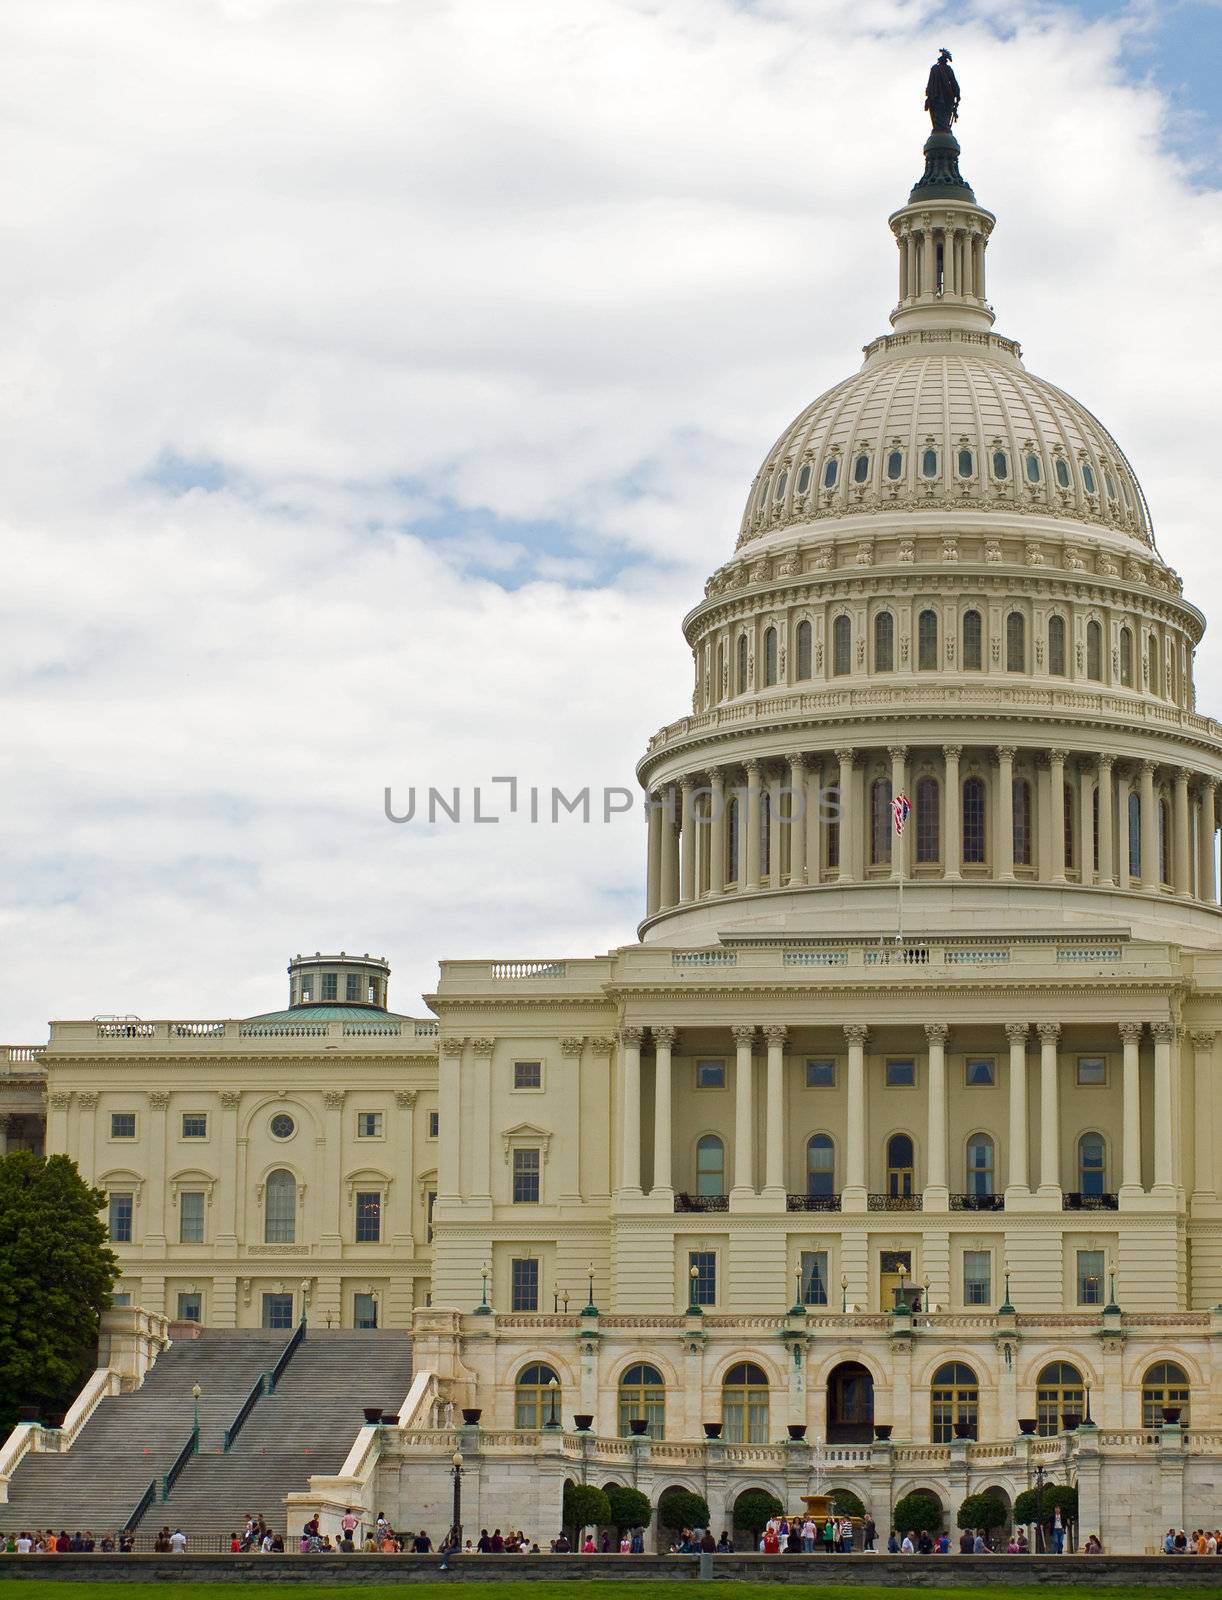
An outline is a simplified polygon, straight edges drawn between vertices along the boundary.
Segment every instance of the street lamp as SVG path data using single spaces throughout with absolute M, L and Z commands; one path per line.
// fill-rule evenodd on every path
M 200 1401 L 202 1394 L 202 1388 L 198 1382 L 193 1385 L 191 1392 L 193 1401 L 194 1418 L 193 1423 L 196 1452 L 198 1452 L 200 1421 Z
M 587 1272 L 588 1282 L 588 1298 L 586 1310 L 588 1312 L 595 1310 L 593 1297 L 594 1279 L 594 1269 L 592 1263 L 588 1266 Z
M 549 1403 L 549 1416 L 546 1426 L 550 1429 L 556 1429 L 559 1425 L 557 1406 L 559 1386 L 558 1378 L 554 1377 L 548 1381 Z
M 699 1269 L 694 1263 L 689 1270 L 690 1287 L 689 1304 L 687 1309 L 689 1315 L 702 1315 L 702 1309 L 696 1300 L 697 1284 L 699 1277 Z
M 848 1281 L 847 1274 L 842 1274 L 841 1280 L 842 1296 L 842 1314 L 847 1314 L 847 1293 Z
M 462 1493 L 463 1459 L 461 1452 L 456 1450 L 452 1457 L 453 1499 L 452 1513 L 453 1537 L 459 1551 L 462 1547 L 462 1518 L 461 1499 Z
M 1045 1467 L 1041 1464 L 1036 1466 L 1036 1548 L 1038 1553 L 1040 1546 L 1043 1542 L 1042 1505 L 1042 1497 L 1045 1473 Z

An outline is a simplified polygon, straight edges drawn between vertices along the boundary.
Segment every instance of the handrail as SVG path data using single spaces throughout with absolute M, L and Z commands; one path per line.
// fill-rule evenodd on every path
M 157 1500 L 157 1484 L 154 1478 L 149 1483 L 138 1503 L 123 1525 L 126 1530 L 133 1531 L 138 1526 L 149 1506 Z
M 295 1330 L 268 1377 L 267 1392 L 273 1393 L 285 1368 L 295 1352 L 306 1337 L 306 1321 L 303 1315 Z
M 194 1428 L 171 1467 L 163 1476 L 161 1498 L 163 1502 L 168 1500 L 174 1485 L 191 1456 L 198 1452 L 199 1436 L 199 1428 Z
M 266 1392 L 270 1374 L 260 1373 L 230 1425 L 225 1429 L 223 1439 L 223 1452 L 228 1452 L 258 1400 Z

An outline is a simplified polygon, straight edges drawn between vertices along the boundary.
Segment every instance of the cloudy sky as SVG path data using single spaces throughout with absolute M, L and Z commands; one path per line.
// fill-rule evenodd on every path
M 923 78 L 939 44 L 951 46 L 961 78 L 963 171 L 1000 220 L 989 257 L 999 330 L 1022 340 L 1028 364 L 1099 411 L 1129 453 L 1152 501 L 1161 547 L 1198 603 L 1221 612 L 1217 490 L 1222 252 L 1222 10 L 1208 4 L 935 6 L 914 0 L 34 0 L 8 0 L 0 16 L 0 437 L 1 1039 L 39 1041 L 51 1016 L 237 1016 L 283 1003 L 285 959 L 298 949 L 368 950 L 391 958 L 393 1006 L 418 1010 L 442 957 L 592 954 L 631 938 L 641 905 L 643 822 L 391 826 L 382 796 L 516 775 L 524 786 L 626 785 L 649 732 L 688 709 L 691 678 L 678 621 L 732 547 L 746 485 L 774 436 L 817 393 L 855 368 L 894 300 L 894 249 L 885 222 L 920 170 Z M 1201 706 L 1222 709 L 1222 649 L 1211 635 L 1202 654 Z

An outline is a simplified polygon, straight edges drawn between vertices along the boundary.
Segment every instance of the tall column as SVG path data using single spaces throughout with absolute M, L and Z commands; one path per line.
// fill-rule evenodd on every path
M 753 1104 L 753 1047 L 756 1026 L 743 1024 L 732 1027 L 736 1048 L 735 1093 L 735 1135 L 733 1196 L 754 1195 L 753 1155 L 754 1129 Z
M 1040 1140 L 1040 1177 L 1039 1194 L 1048 1197 L 1059 1197 L 1061 1192 L 1059 1168 L 1059 1111 L 1058 1044 L 1061 1028 L 1060 1023 L 1048 1021 L 1037 1024 L 1041 1042 L 1041 1117 Z
M 640 1057 L 643 1028 L 631 1024 L 623 1028 L 621 1034 L 621 1116 L 620 1121 L 621 1157 L 620 1168 L 622 1193 L 629 1196 L 639 1196 L 641 1191 L 640 1132 Z
M 45 1139 L 45 1152 L 47 1156 L 68 1153 L 68 1115 L 72 1100 L 72 1091 L 54 1090 L 47 1095 L 48 1112 Z
M 820 883 L 824 853 L 822 834 L 823 818 L 823 772 L 822 765 L 818 758 L 813 758 L 805 766 L 806 825 L 805 830 L 805 853 L 807 881 L 812 884 Z
M 321 1203 L 321 1223 L 319 1247 L 325 1256 L 336 1256 L 341 1252 L 343 1235 L 341 1167 L 342 1163 L 344 1090 L 332 1088 L 324 1091 L 322 1097 L 324 1110 Z M 410 1199 L 410 1183 L 406 1189 Z
M 947 1172 L 947 1102 L 945 1060 L 945 1047 L 949 1030 L 947 1024 L 939 1022 L 924 1025 L 928 1046 L 928 1171 L 923 1203 L 926 1210 L 945 1210 L 949 1206 Z
M 679 838 L 681 863 L 680 902 L 684 904 L 692 902 L 696 895 L 696 831 L 693 796 L 694 780 L 686 776 L 680 783 L 680 834 Z
M 718 896 L 724 893 L 726 853 L 726 812 L 725 775 L 723 769 L 713 769 L 710 778 L 710 796 L 709 851 L 710 855 L 709 886 L 711 895 Z
M 1114 833 L 1113 828 L 1114 802 L 1113 777 L 1114 755 L 1102 754 L 1098 758 L 1097 777 L 1098 797 L 1099 865 L 1098 881 L 1100 885 L 1109 887 L 1115 885 Z
M 1012 881 L 1014 877 L 1013 800 L 1013 764 L 1015 746 L 998 746 L 996 752 L 998 763 L 998 787 L 996 813 L 998 821 L 995 856 L 998 866 L 998 876 L 1001 881 Z
M 784 1026 L 775 1025 L 764 1028 L 767 1047 L 767 1068 L 765 1114 L 765 1195 L 783 1200 L 786 1192 L 784 1173 L 784 1134 L 787 1120 L 785 1100 L 784 1057 L 787 1030 Z
M 1201 793 L 1198 878 L 1200 899 L 1212 905 L 1217 902 L 1215 863 L 1216 802 L 1216 784 L 1212 781 L 1205 781 L 1202 785 Z
M 491 1137 L 491 1061 L 495 1041 L 489 1037 L 479 1037 L 472 1040 L 473 1060 L 471 1074 L 472 1097 L 464 1136 L 469 1138 L 472 1156 L 470 1196 L 490 1203 Z
M 144 1255 L 157 1257 L 164 1254 L 166 1246 L 166 1223 L 167 1187 L 166 1182 L 167 1112 L 171 1096 L 167 1090 L 153 1090 L 147 1095 L 149 1109 L 145 1131 L 148 1153 L 148 1203 L 144 1217 Z
M 1216 1166 L 1214 1148 L 1214 1059 L 1215 1033 L 1210 1031 L 1193 1031 L 1191 1038 L 1194 1051 L 1194 1164 L 1195 1168 L 1193 1189 L 1194 1195 L 1209 1201 L 1216 1199 Z
M 865 1211 L 867 1202 L 866 1151 L 866 1103 L 865 1050 L 869 1030 L 862 1024 L 847 1024 L 844 1029 L 848 1050 L 846 1082 L 846 1134 L 845 1179 L 841 1205 L 844 1210 Z
M 395 1101 L 399 1114 L 398 1142 L 399 1152 L 396 1170 L 399 1181 L 392 1213 L 395 1223 L 391 1238 L 392 1245 L 398 1246 L 406 1253 L 412 1253 L 413 1240 L 412 1227 L 413 1199 L 416 1177 L 415 1134 L 415 1105 L 418 1091 L 411 1089 L 400 1089 L 395 1092 Z
M 891 793 L 893 801 L 907 789 L 906 770 L 907 747 L 902 745 L 888 747 L 891 764 Z M 909 832 L 896 836 L 893 820 L 888 819 L 891 842 L 891 876 L 893 880 L 906 876 L 906 857 Z
M 672 1174 L 672 1050 L 676 1034 L 674 1026 L 655 1026 L 651 1029 L 655 1045 L 654 1163 L 653 1168 L 653 1195 L 665 1199 L 673 1195 Z
M 1084 758 L 1078 762 L 1078 813 L 1079 817 L 1078 836 L 1079 880 L 1084 886 L 1094 883 L 1095 832 L 1094 828 L 1093 783 L 1094 777 L 1092 765 Z
M 943 747 L 945 766 L 945 837 L 943 846 L 945 865 L 945 879 L 958 880 L 961 875 L 962 850 L 961 829 L 961 793 L 959 771 L 961 746 L 948 745 Z
M 747 843 L 745 869 L 745 886 L 749 889 L 759 889 L 761 879 L 761 782 L 760 763 L 753 759 L 745 762 L 747 777 L 747 790 L 745 798 L 746 814 L 746 835 Z
M 668 784 L 660 792 L 660 827 L 661 833 L 660 856 L 660 909 L 666 909 L 676 904 L 679 896 L 678 879 L 678 838 L 676 826 L 676 802 L 674 786 Z
M 1174 892 L 1179 896 L 1187 896 L 1190 892 L 1190 845 L 1189 774 L 1184 768 L 1178 768 L 1175 773 L 1174 792 L 1174 812 L 1172 850 L 1172 873 Z
M 793 885 L 805 884 L 807 875 L 806 860 L 807 821 L 808 802 L 805 758 L 801 755 L 791 756 L 789 764 L 790 818 L 788 829 L 790 844 L 790 860 L 789 883 Z
M 783 831 L 781 819 L 781 799 L 784 782 L 783 769 L 773 768 L 768 772 L 767 781 L 769 826 L 768 832 L 769 844 L 767 867 L 767 876 L 769 887 L 779 889 L 783 883 L 782 869 L 783 865 Z
M 1121 1022 L 1119 1029 L 1123 1043 L 1122 1088 L 1122 1156 L 1120 1196 L 1122 1200 L 1142 1194 L 1140 1082 L 1139 1055 L 1143 1025 L 1138 1022 Z
M 1064 771 L 1066 754 L 1064 750 L 1054 748 L 1049 751 L 1051 832 L 1052 845 L 1051 882 L 1062 883 L 1066 881 L 1066 844 L 1064 799 L 1065 783 Z
M 85 1182 L 92 1184 L 98 1169 L 96 1159 L 97 1146 L 96 1129 L 96 1112 L 100 1094 L 95 1090 L 84 1090 L 77 1095 L 79 1114 L 75 1158 Z
M 456 1201 L 460 1194 L 461 1081 L 462 1061 L 466 1042 L 462 1037 L 445 1036 L 440 1041 L 438 1111 L 438 1204 Z
M 1154 762 L 1146 761 L 1141 764 L 1140 781 L 1141 825 L 1141 867 L 1140 882 L 1142 890 L 1158 892 L 1160 872 L 1156 806 L 1154 788 Z
M 840 748 L 836 752 L 839 765 L 838 788 L 839 864 L 838 879 L 840 883 L 852 882 L 854 877 L 853 866 L 855 843 L 855 831 L 852 802 L 852 786 L 854 753 L 852 749 Z
M 647 915 L 654 916 L 661 907 L 661 896 L 662 810 L 651 791 L 647 796 Z
M 1175 1030 L 1171 1022 L 1156 1022 L 1150 1025 L 1154 1043 L 1154 1154 L 1153 1191 L 1168 1197 L 1174 1192 L 1173 1163 L 1173 1125 L 1172 1052 Z
M 1029 1193 L 1029 1156 L 1027 1060 L 1029 1024 L 1025 1022 L 1008 1022 L 1006 1026 L 1009 1048 L 1008 1086 L 1009 1091 L 1008 1176 L 1007 1192 L 1023 1196 Z

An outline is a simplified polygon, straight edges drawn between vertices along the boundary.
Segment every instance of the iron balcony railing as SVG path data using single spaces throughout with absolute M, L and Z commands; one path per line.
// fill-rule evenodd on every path
M 802 1193 L 789 1193 L 786 1198 L 786 1209 L 791 1212 L 839 1212 L 841 1208 L 841 1194 L 823 1194 L 817 1195 Z
M 676 1193 L 674 1199 L 674 1212 L 680 1213 L 728 1212 L 728 1196 L 723 1194 L 719 1195 L 706 1195 L 683 1193 Z
M 882 1212 L 909 1212 L 920 1211 L 924 1208 L 921 1194 L 907 1195 L 895 1195 L 883 1193 L 869 1193 L 867 1199 L 867 1207 L 869 1211 Z
M 997 1212 L 1004 1210 L 1004 1196 L 999 1194 L 953 1193 L 950 1196 L 950 1209 L 956 1211 Z
M 1100 1210 L 1113 1211 L 1118 1210 L 1118 1195 L 1114 1193 L 1098 1193 L 1064 1192 L 1062 1198 L 1062 1208 L 1066 1211 L 1096 1211 Z

